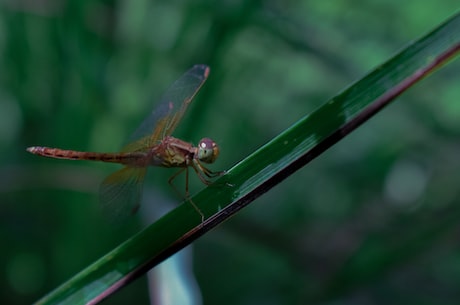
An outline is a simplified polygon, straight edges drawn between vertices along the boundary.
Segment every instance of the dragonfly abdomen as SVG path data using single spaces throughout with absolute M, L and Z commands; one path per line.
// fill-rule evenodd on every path
M 56 148 L 43 147 L 39 146 L 36 146 L 27 148 L 27 151 L 34 154 L 46 157 L 62 159 L 79 160 L 87 160 L 107 162 L 127 164 L 134 165 L 140 161 L 137 160 L 142 159 L 144 155 L 140 153 L 139 154 L 133 153 L 107 153 L 85 152 L 71 150 L 67 150 Z

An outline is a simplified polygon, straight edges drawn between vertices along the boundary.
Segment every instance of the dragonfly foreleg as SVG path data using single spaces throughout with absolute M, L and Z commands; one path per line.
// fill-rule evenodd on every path
M 195 171 L 200 179 L 204 184 L 208 185 L 212 183 L 213 182 L 205 178 L 205 176 L 209 178 L 214 178 L 221 175 L 225 174 L 225 171 L 215 172 L 214 172 L 210 170 L 204 166 L 198 161 L 197 160 L 193 160 L 192 166 Z

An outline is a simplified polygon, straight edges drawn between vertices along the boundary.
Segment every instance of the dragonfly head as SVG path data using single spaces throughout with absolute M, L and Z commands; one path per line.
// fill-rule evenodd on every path
M 213 163 L 217 158 L 219 154 L 219 148 L 215 142 L 211 139 L 207 138 L 202 138 L 204 139 L 201 139 L 198 145 L 198 149 L 197 156 L 200 161 L 207 163 Z

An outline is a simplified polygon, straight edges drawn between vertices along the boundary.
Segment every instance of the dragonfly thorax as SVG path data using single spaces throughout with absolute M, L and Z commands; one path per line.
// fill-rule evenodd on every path
M 208 163 L 213 163 L 217 158 L 219 154 L 219 148 L 218 146 L 212 139 L 208 138 L 205 138 L 201 139 L 198 145 L 197 155 L 197 159 L 203 162 Z

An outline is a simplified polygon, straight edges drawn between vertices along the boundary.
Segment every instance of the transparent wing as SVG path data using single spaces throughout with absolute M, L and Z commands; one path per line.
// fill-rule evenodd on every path
M 146 171 L 146 167 L 124 167 L 124 168 L 115 172 L 107 177 L 101 184 L 99 193 L 101 206 L 107 216 L 108 215 L 113 220 L 121 219 L 136 212 L 140 204 L 142 193 L 143 182 Z
M 127 144 L 121 151 L 143 151 L 156 144 L 158 141 L 171 134 L 177 126 L 190 103 L 208 77 L 210 69 L 205 65 L 195 65 L 177 80 L 172 85 L 165 93 L 162 97 L 160 102 L 151 114 L 144 120 L 140 126 L 129 139 Z

